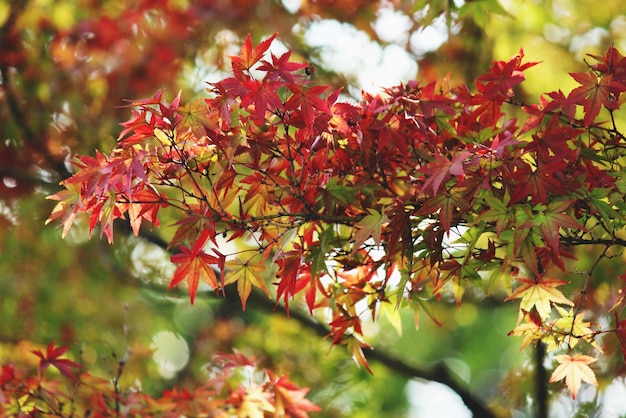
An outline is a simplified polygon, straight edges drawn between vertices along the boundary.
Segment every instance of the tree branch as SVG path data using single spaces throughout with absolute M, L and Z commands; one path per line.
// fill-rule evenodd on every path
M 626 240 L 617 238 L 609 239 L 604 239 L 588 238 L 588 239 L 576 237 L 561 237 L 560 242 L 564 244 L 569 246 L 592 245 L 596 245 L 596 244 L 608 246 L 626 246 Z
M 377 362 L 395 373 L 399 374 L 411 379 L 420 379 L 437 382 L 445 385 L 461 397 L 467 407 L 475 417 L 488 418 L 495 418 L 494 414 L 486 407 L 483 401 L 472 394 L 470 390 L 459 383 L 459 379 L 455 376 L 444 363 L 439 363 L 433 367 L 425 368 L 412 365 L 381 348 L 375 348 L 371 350 L 366 350 L 364 354 L 368 360 Z M 290 308 L 288 312 L 285 306 L 269 298 L 257 289 L 253 289 L 247 301 L 248 308 L 271 314 L 279 314 L 294 320 L 306 329 L 311 331 L 321 338 L 326 338 L 330 332 L 329 328 L 302 310 Z M 140 237 L 168 251 L 166 242 L 157 235 L 141 229 Z M 218 296 L 229 303 L 240 304 L 240 300 L 236 292 L 225 292 L 224 296 Z M 163 287 L 141 281 L 142 285 L 153 291 L 166 292 Z M 178 294 L 182 297 L 187 295 L 185 291 L 175 289 L 167 290 L 168 295 Z M 130 228 L 126 225 L 123 232 L 130 233 Z M 213 292 L 207 292 L 208 297 L 216 297 Z
M 545 354 L 545 346 L 541 341 L 537 341 L 534 352 L 535 354 L 535 386 L 536 418 L 548 418 L 548 383 L 547 372 L 544 364 Z

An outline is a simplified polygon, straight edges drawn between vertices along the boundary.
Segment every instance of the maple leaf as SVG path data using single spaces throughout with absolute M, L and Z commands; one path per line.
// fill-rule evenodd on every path
M 60 373 L 69 378 L 77 382 L 78 378 L 73 369 L 82 368 L 82 365 L 68 359 L 63 359 L 59 357 L 63 356 L 68 350 L 69 346 L 56 347 L 52 341 L 46 349 L 45 354 L 40 350 L 36 350 L 30 351 L 40 358 L 39 367 L 39 372 L 41 373 L 51 365 L 60 371 Z
M 81 188 L 80 184 L 67 182 L 64 189 L 53 195 L 47 196 L 46 199 L 54 200 L 58 201 L 49 217 L 45 223 L 46 225 L 53 221 L 58 220 L 63 224 L 62 238 L 65 238 L 76 217 L 78 211 L 82 206 Z
M 515 186 L 511 194 L 510 205 L 525 200 L 530 196 L 533 202 L 538 203 L 546 204 L 548 200 L 548 193 L 552 193 L 558 195 L 562 193 L 563 185 L 554 175 L 566 167 L 566 162 L 561 159 L 555 158 L 548 162 L 544 161 L 534 169 L 530 165 L 525 164 L 517 168 L 511 179 L 515 181 Z
M 220 258 L 207 254 L 202 249 L 208 238 L 210 232 L 205 230 L 195 242 L 191 248 L 184 246 L 178 246 L 182 253 L 171 256 L 171 262 L 179 264 L 170 283 L 168 289 L 172 288 L 185 279 L 187 280 L 188 290 L 190 297 L 191 304 L 193 304 L 198 287 L 201 278 L 215 290 L 219 288 L 215 272 L 211 266 L 223 264 L 223 262 Z
M 269 298 L 270 294 L 264 278 L 259 273 L 267 270 L 267 266 L 260 262 L 256 263 L 252 261 L 252 258 L 244 262 L 238 258 L 237 259 L 226 261 L 224 266 L 228 269 L 224 277 L 224 284 L 228 284 L 237 282 L 237 289 L 242 303 L 242 307 L 245 311 L 246 306 L 246 302 L 253 286 L 260 288 Z
M 545 105 L 545 112 L 550 112 L 560 108 L 564 115 L 568 118 L 570 122 L 574 122 L 575 120 L 576 107 L 577 103 L 577 98 L 571 94 L 567 96 L 560 90 L 556 91 L 550 92 L 547 95 L 553 100 Z
M 276 261 L 279 267 L 277 277 L 281 278 L 277 283 L 277 304 L 282 296 L 288 313 L 289 309 L 289 298 L 294 296 L 303 289 L 310 281 L 310 274 L 304 274 L 311 268 L 307 265 L 303 264 L 303 258 L 301 253 L 297 251 L 288 251 Z
M 554 255 L 553 259 L 556 265 L 565 271 L 564 263 L 561 258 L 560 239 L 560 229 L 579 230 L 586 231 L 585 227 L 577 222 L 569 215 L 563 213 L 575 200 L 555 200 L 549 204 L 544 211 L 535 215 L 518 227 L 521 229 L 532 227 L 539 227 L 543 239 L 552 251 Z
M 291 84 L 287 86 L 293 93 L 284 106 L 286 110 L 299 110 L 298 116 L 302 118 L 305 127 L 311 129 L 315 120 L 316 110 L 327 114 L 331 113 L 327 102 L 318 96 L 328 88 L 327 86 L 314 86 L 306 88 L 300 85 L 295 84 Z
M 135 236 L 138 236 L 142 221 L 144 219 L 152 223 L 153 226 L 159 227 L 158 214 L 159 209 L 166 206 L 166 200 L 165 196 L 161 195 L 153 188 L 148 188 L 142 190 L 134 191 L 131 196 L 131 203 L 128 204 L 128 213 L 130 225 Z
M 502 231 L 509 228 L 510 224 L 515 221 L 515 208 L 511 206 L 507 205 L 507 200 L 503 200 L 487 194 L 484 199 L 490 208 L 478 216 L 477 222 L 483 221 L 488 222 L 495 222 L 496 226 L 496 233 L 499 238 Z
M 518 298 L 521 298 L 520 307 L 520 311 L 530 312 L 532 308 L 535 308 L 541 319 L 547 319 L 551 313 L 551 303 L 573 306 L 575 304 L 565 297 L 556 287 L 570 283 L 566 281 L 554 278 L 549 278 L 541 277 L 537 279 L 523 278 L 517 278 L 516 280 L 522 283 L 512 294 L 505 299 L 506 301 Z
M 601 57 L 589 54 L 589 56 L 599 61 L 599 63 L 591 66 L 592 69 L 603 74 L 614 74 L 616 79 L 623 80 L 626 76 L 626 58 L 614 47 L 610 45 L 604 57 Z
M 415 213 L 419 215 L 429 216 L 438 213 L 441 226 L 445 232 L 451 229 L 453 218 L 457 210 L 462 211 L 467 210 L 470 206 L 470 204 L 465 197 L 454 188 L 451 192 L 446 191 L 433 198 L 426 199 L 422 207 Z
M 274 401 L 276 414 L 278 416 L 289 416 L 297 418 L 308 418 L 308 411 L 314 412 L 321 411 L 321 408 L 304 397 L 309 392 L 309 388 L 300 388 L 290 381 L 287 376 L 282 376 L 277 378 L 268 370 L 269 379 L 273 384 L 273 390 L 275 397 Z
M 574 309 L 566 310 L 559 306 L 555 306 L 560 316 L 552 325 L 552 326 L 557 328 L 568 334 L 569 337 L 568 344 L 570 348 L 574 348 L 581 339 L 587 342 L 600 351 L 602 351 L 600 347 L 593 337 L 595 334 L 590 327 L 591 323 L 583 321 L 585 313 L 584 311 L 574 314 Z
M 348 339 L 346 344 L 346 348 L 351 355 L 354 361 L 360 366 L 364 367 L 369 373 L 373 375 L 373 372 L 370 367 L 366 357 L 363 351 L 363 348 L 372 349 L 372 347 L 364 342 L 359 338 L 355 335 L 351 335 Z
M 272 403 L 272 398 L 271 394 L 265 391 L 264 388 L 256 384 L 252 384 L 246 388 L 240 386 L 238 390 L 232 394 L 230 399 L 226 402 L 237 405 L 237 416 L 251 418 L 263 418 L 266 416 L 265 412 L 273 413 L 275 409 Z
M 524 316 L 525 322 L 519 324 L 506 335 L 513 336 L 522 336 L 523 338 L 520 350 L 521 351 L 532 342 L 536 343 L 539 340 L 545 335 L 545 333 L 541 319 L 535 312 L 524 312 Z
M 262 59 L 265 53 L 269 48 L 272 42 L 277 37 L 277 32 L 254 47 L 252 45 L 250 34 L 248 34 L 245 40 L 240 53 L 239 56 L 231 56 L 232 69 L 236 77 L 240 76 L 245 71 L 250 69 L 258 62 Z
M 558 355 L 555 357 L 559 365 L 554 371 L 550 377 L 549 382 L 555 382 L 564 379 L 567 387 L 571 395 L 573 400 L 575 400 L 579 390 L 583 381 L 592 385 L 596 386 L 598 385 L 595 374 L 588 365 L 596 361 L 596 358 L 578 353 L 574 355 Z
M 583 124 L 587 127 L 592 124 L 600 112 L 602 106 L 612 109 L 616 109 L 619 105 L 617 98 L 624 88 L 623 84 L 614 80 L 612 75 L 605 75 L 600 78 L 592 71 L 588 73 L 569 73 L 581 86 L 574 89 L 570 94 L 577 103 L 583 106 L 585 115 Z
M 353 245 L 352 253 L 353 255 L 359 250 L 366 240 L 372 237 L 376 245 L 380 245 L 382 229 L 383 225 L 389 221 L 386 215 L 374 209 L 368 209 L 368 214 L 355 225 L 358 229 L 355 235 L 355 241 Z
M 267 72 L 267 78 L 272 81 L 276 81 L 281 80 L 287 83 L 295 83 L 296 80 L 293 74 L 296 71 L 307 67 L 307 64 L 290 61 L 291 51 L 287 51 L 277 58 L 274 54 L 271 54 L 272 61 L 271 63 L 265 60 L 262 60 L 258 70 Z
M 254 118 L 255 122 L 259 125 L 263 125 L 265 122 L 266 110 L 273 112 L 283 109 L 283 104 L 276 92 L 278 83 L 272 82 L 254 80 L 250 80 L 243 83 L 247 91 L 242 98 L 241 107 L 249 109 Z
M 468 151 L 461 151 L 452 160 L 440 155 L 435 155 L 435 161 L 431 162 L 425 167 L 421 169 L 424 174 L 433 174 L 427 178 L 423 185 L 424 191 L 430 186 L 432 189 L 434 195 L 436 196 L 441 185 L 446 183 L 444 182 L 452 176 L 455 176 L 463 178 L 465 174 L 463 167 L 465 160 L 472 154 Z

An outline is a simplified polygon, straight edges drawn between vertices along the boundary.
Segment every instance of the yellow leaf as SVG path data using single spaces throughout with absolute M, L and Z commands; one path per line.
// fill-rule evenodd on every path
M 551 303 L 573 306 L 575 304 L 565 297 L 556 287 L 569 283 L 566 281 L 553 278 L 547 278 L 543 277 L 538 279 L 520 278 L 516 279 L 523 284 L 519 287 L 508 297 L 504 300 L 511 300 L 517 298 L 521 298 L 520 307 L 520 311 L 530 312 L 533 306 L 542 319 L 546 319 L 550 317 L 551 311 Z
M 267 270 L 267 266 L 261 262 L 253 262 L 253 258 L 259 258 L 255 256 L 244 262 L 240 259 L 229 260 L 225 264 L 226 271 L 224 278 L 224 283 L 227 284 L 237 282 L 237 289 L 242 302 L 242 308 L 245 310 L 247 300 L 253 286 L 258 287 L 269 297 L 269 290 L 265 281 L 259 272 Z
M 167 145 L 169 146 L 174 144 L 175 142 L 175 133 L 170 132 L 169 134 L 162 130 L 158 128 L 157 128 L 153 130 L 154 135 L 163 145 Z
M 521 351 L 532 342 L 535 343 L 539 340 L 544 336 L 544 331 L 542 328 L 541 320 L 535 316 L 531 315 L 530 313 L 526 312 L 524 316 L 526 322 L 520 324 L 516 326 L 513 330 L 508 333 L 509 336 L 522 336 L 523 340 L 519 350 Z
M 247 388 L 241 404 L 238 409 L 238 416 L 244 418 L 265 418 L 265 412 L 274 412 L 274 408 L 271 402 L 271 395 L 263 390 L 263 388 L 255 384 L 254 384 Z
M 50 216 L 45 223 L 46 224 L 58 219 L 63 225 L 62 238 L 65 238 L 76 217 L 76 209 L 82 207 L 81 186 L 75 183 L 67 183 L 65 185 L 66 189 L 62 190 L 55 194 L 45 198 L 58 201 L 53 210 Z
M 602 351 L 600 347 L 594 339 L 593 337 L 595 333 L 590 327 L 591 323 L 582 321 L 586 312 L 580 312 L 575 315 L 573 309 L 567 310 L 557 306 L 555 306 L 561 317 L 554 321 L 553 326 L 559 330 L 569 335 L 569 345 L 571 348 L 575 347 L 580 339 L 582 339 L 590 344 L 598 350 Z
M 363 347 L 364 348 L 372 349 L 369 345 L 359 339 L 354 335 L 348 337 L 346 345 L 348 351 L 352 356 L 353 360 L 360 366 L 362 366 L 367 369 L 370 374 L 373 374 L 366 357 L 363 351 Z
M 548 382 L 555 382 L 564 379 L 567 387 L 573 399 L 575 400 L 578 392 L 583 381 L 594 386 L 598 385 L 594 372 L 588 365 L 596 360 L 595 358 L 578 353 L 574 355 L 559 355 L 555 357 L 559 365 L 554 371 Z
M 382 315 L 384 315 L 396 331 L 400 337 L 402 334 L 402 325 L 400 311 L 397 307 L 396 299 L 398 298 L 397 293 L 389 297 L 389 301 L 380 303 L 380 311 Z

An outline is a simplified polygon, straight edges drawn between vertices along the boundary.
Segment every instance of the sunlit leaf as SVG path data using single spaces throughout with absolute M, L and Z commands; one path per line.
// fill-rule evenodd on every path
M 238 258 L 237 259 L 226 261 L 225 266 L 227 270 L 224 277 L 224 284 L 237 283 L 237 290 L 242 302 L 242 307 L 245 311 L 247 300 L 253 286 L 259 288 L 269 297 L 269 290 L 265 281 L 260 273 L 267 270 L 267 266 L 259 259 L 255 260 L 251 259 L 245 260 Z
M 549 381 L 554 382 L 565 379 L 566 385 L 574 401 L 583 382 L 596 386 L 598 385 L 595 374 L 589 365 L 598 359 L 578 353 L 573 355 L 557 355 L 555 358 L 559 364 L 550 377 Z
M 521 298 L 520 306 L 520 310 L 529 312 L 534 308 L 542 319 L 546 319 L 550 317 L 552 310 L 552 304 L 562 304 L 572 306 L 575 304 L 565 297 L 558 288 L 568 283 L 567 281 L 559 279 L 546 277 L 542 277 L 537 279 L 521 278 L 516 278 L 521 284 L 506 300 Z

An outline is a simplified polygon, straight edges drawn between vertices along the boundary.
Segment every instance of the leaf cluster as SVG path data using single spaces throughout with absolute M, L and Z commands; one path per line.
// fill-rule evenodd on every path
M 309 390 L 300 388 L 284 376 L 275 375 L 271 370 L 260 368 L 256 359 L 248 357 L 239 352 L 215 355 L 209 367 L 210 375 L 205 384 L 190 391 L 184 388 L 167 389 L 158 397 L 153 397 L 135 388 L 122 388 L 119 382 L 128 358 L 119 359 L 115 376 L 111 379 L 106 379 L 90 374 L 82 364 L 63 357 L 70 350 L 68 346 L 57 347 L 51 342 L 45 351 L 33 350 L 32 354 L 39 358 L 39 366 L 3 364 L 0 370 L 0 417 L 33 417 L 47 415 L 63 417 L 80 416 L 106 417 L 113 416 L 134 416 L 177 417 L 182 414 L 200 417 L 261 416 L 289 416 L 306 418 L 309 411 L 320 411 L 318 407 L 304 397 Z M 63 375 L 46 372 L 50 367 Z
M 613 47 L 584 73 L 571 74 L 580 85 L 569 93 L 549 92 L 536 105 L 517 102 L 515 92 L 535 63 L 526 61 L 522 50 L 508 61 L 496 61 L 473 87 L 462 85 L 450 88 L 445 80 L 423 84 L 412 82 L 387 89 L 380 95 L 365 94 L 357 104 L 339 101 L 340 93 L 316 84 L 310 64 L 292 60 L 290 50 L 278 56 L 268 52 L 275 34 L 254 46 L 249 36 L 232 62 L 231 75 L 208 86 L 208 98 L 184 106 L 179 96 L 167 103 L 161 90 L 152 97 L 130 103 L 132 112 L 110 154 L 76 159 L 77 172 L 63 183 L 66 189 L 49 198 L 59 201 L 49 220 L 62 222 L 65 234 L 79 213 L 89 213 L 89 232 L 97 227 L 112 243 L 114 220 L 126 218 L 136 235 L 145 221 L 158 228 L 161 210 L 175 211 L 177 219 L 169 244 L 176 269 L 170 288 L 186 280 L 192 304 L 202 281 L 217 294 L 235 282 L 244 307 L 253 286 L 271 296 L 270 283 L 275 284 L 275 299 L 286 304 L 301 298 L 312 314 L 322 308 L 329 312 L 332 342 L 345 345 L 358 363 L 368 368 L 363 349 L 369 347 L 363 336 L 364 317 L 376 318 L 400 307 L 429 312 L 430 301 L 450 298 L 460 305 L 469 288 L 474 295 L 510 300 L 521 299 L 519 322 L 512 334 L 524 336 L 524 345 L 541 340 L 552 341 L 551 349 L 563 351 L 552 380 L 565 379 L 573 397 L 583 381 L 595 383 L 588 369 L 591 357 L 573 351 L 579 339 L 596 348 L 595 335 L 615 331 L 584 322 L 581 307 L 591 277 L 576 288 L 581 296 L 575 301 L 563 294 L 573 246 L 594 243 L 616 244 L 626 215 L 624 178 L 624 138 L 615 120 L 626 90 L 626 59 Z

